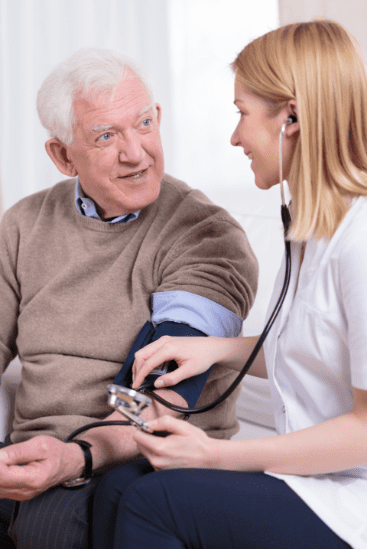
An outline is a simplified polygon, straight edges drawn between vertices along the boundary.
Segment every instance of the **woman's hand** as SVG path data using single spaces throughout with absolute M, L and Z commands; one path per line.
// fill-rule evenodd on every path
M 160 376 L 155 383 L 155 387 L 159 388 L 172 386 L 183 380 L 200 374 L 206 371 L 215 363 L 221 360 L 225 354 L 225 338 L 215 337 L 177 337 L 163 336 L 163 337 L 141 349 L 135 355 L 135 359 L 132 370 L 133 374 L 133 388 L 138 388 L 142 383 L 147 375 L 155 368 L 168 361 L 175 360 L 179 367 L 173 372 Z
M 157 470 L 176 468 L 206 468 L 210 467 L 210 459 L 215 453 L 212 447 L 216 440 L 210 438 L 200 429 L 182 420 L 177 419 L 170 416 L 164 416 L 148 423 L 148 427 L 153 430 L 161 430 L 168 431 L 172 434 L 164 438 L 159 437 L 137 430 L 134 435 L 134 439 L 137 444 L 138 450 L 149 460 L 153 467 Z

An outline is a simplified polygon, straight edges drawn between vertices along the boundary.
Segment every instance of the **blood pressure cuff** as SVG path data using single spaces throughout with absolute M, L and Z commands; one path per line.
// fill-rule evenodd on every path
M 204 333 L 185 324 L 168 321 L 160 323 L 155 329 L 151 322 L 147 321 L 139 333 L 120 371 L 115 378 L 114 384 L 130 387 L 132 383 L 132 366 L 134 362 L 135 353 L 143 347 L 165 335 L 192 337 L 207 336 Z M 175 385 L 170 387 L 170 389 L 181 395 L 186 401 L 189 408 L 193 408 L 195 405 L 207 380 L 212 368 L 203 373 L 184 380 Z M 154 382 L 158 376 L 149 374 L 142 385 L 154 390 Z M 170 372 L 176 369 L 177 365 L 175 361 L 171 361 L 168 366 L 168 371 Z

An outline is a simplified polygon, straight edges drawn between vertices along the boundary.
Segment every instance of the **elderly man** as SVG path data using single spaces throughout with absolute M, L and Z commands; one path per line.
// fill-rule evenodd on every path
M 241 227 L 222 209 L 212 204 L 203 194 L 164 174 L 163 155 L 159 130 L 161 112 L 138 69 L 117 53 L 87 48 L 59 65 L 44 82 L 38 94 L 38 111 L 42 123 L 51 134 L 45 149 L 60 171 L 71 178 L 21 201 L 4 215 L 0 231 L 0 294 L 3 312 L 0 318 L 0 359 L 2 371 L 17 353 L 22 363 L 22 381 L 17 394 L 13 430 L 0 455 L 0 509 L 3 547 L 44 549 L 88 547 L 88 512 L 93 490 L 104 469 L 136 459 L 138 452 L 132 437 L 134 427 L 108 426 L 87 431 L 76 444 L 62 442 L 72 431 L 97 420 L 122 420 L 119 412 L 110 413 L 106 389 L 119 372 L 145 322 L 150 320 L 154 338 L 164 334 L 238 336 L 256 292 L 257 264 Z M 217 397 L 232 381 L 231 373 L 215 365 L 208 379 L 189 380 L 170 390 L 158 391 L 167 399 L 182 406 L 207 403 Z M 229 438 L 235 431 L 234 395 L 211 413 L 195 417 L 195 423 L 213 436 Z M 144 412 L 147 419 L 166 413 L 167 409 L 155 404 Z M 9 533 L 13 543 L 5 534 L 12 507 L 16 505 Z M 73 480 L 79 488 L 67 489 Z M 89 479 L 91 466 L 95 475 Z

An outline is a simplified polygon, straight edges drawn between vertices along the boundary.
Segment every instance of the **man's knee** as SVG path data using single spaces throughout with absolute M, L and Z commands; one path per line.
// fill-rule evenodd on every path
M 70 490 L 62 487 L 55 487 L 29 501 L 25 501 L 20 503 L 18 512 L 9 530 L 10 536 L 18 549 L 85 549 L 89 546 L 90 534 L 90 519 L 92 512 L 92 500 L 97 478 L 93 478 L 90 483 L 82 487 Z

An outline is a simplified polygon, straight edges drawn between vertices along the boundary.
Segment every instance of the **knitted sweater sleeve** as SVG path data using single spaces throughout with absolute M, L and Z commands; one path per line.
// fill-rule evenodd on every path
M 162 251 L 165 255 L 160 264 L 160 284 L 155 292 L 184 291 L 205 297 L 221 305 L 241 317 L 246 318 L 253 303 L 256 294 L 258 270 L 257 261 L 253 253 L 243 230 L 226 212 L 220 211 L 183 231 L 179 239 L 172 243 L 171 247 Z
M 0 326 L 0 372 L 3 372 L 9 363 L 17 354 L 16 340 L 17 334 L 17 321 L 19 313 L 20 290 L 16 276 L 16 258 L 14 252 L 18 242 L 17 235 L 15 231 L 13 245 L 10 247 L 7 231 L 7 226 L 9 215 L 5 214 L 0 225 L 0 295 L 1 303 Z

